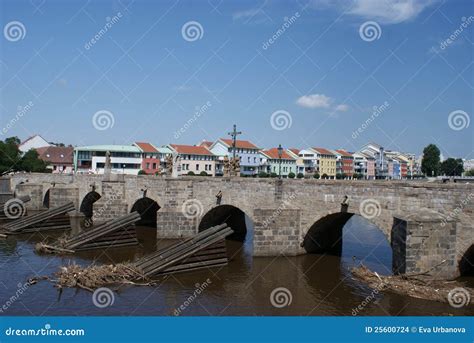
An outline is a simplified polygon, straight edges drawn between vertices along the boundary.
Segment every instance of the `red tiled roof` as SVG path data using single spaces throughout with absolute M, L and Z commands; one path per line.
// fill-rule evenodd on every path
M 210 141 L 206 141 L 204 140 L 198 145 L 208 148 L 214 143 Z
M 326 155 L 330 155 L 334 156 L 334 154 L 328 150 L 324 148 L 315 147 L 311 148 L 316 151 L 320 154 Z
M 180 154 L 201 155 L 214 155 L 205 147 L 201 146 L 183 145 L 171 144 L 170 146 Z
M 143 151 L 143 152 L 148 153 L 154 153 L 159 151 L 152 145 L 152 144 L 144 142 L 135 142 L 135 145 Z
M 37 148 L 36 151 L 38 152 L 39 158 L 45 161 L 55 164 L 73 164 L 73 153 L 74 147 L 61 147 L 51 146 L 49 147 L 45 147 Z
M 348 152 L 344 150 L 340 149 L 336 150 L 336 152 L 337 152 L 343 156 L 348 157 L 353 157 L 351 156 L 353 155 Z
M 236 140 L 236 148 L 253 149 L 258 149 L 258 147 L 249 141 L 245 140 Z M 221 138 L 220 140 L 224 142 L 227 146 L 231 147 L 232 145 L 232 140 L 230 139 L 225 139 Z
M 265 150 L 264 149 L 263 153 L 272 159 L 279 159 L 278 152 L 278 148 L 271 148 L 273 149 Z M 282 159 L 289 159 L 293 160 L 295 159 L 291 156 L 283 149 L 282 154 Z
M 289 150 L 295 154 L 295 155 L 299 155 L 299 153 L 300 149 L 294 148 L 289 148 L 291 149 L 287 149 Z

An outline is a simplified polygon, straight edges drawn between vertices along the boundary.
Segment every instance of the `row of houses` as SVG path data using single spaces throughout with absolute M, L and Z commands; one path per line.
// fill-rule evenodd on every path
M 44 147 L 33 146 L 37 149 L 43 159 L 54 156 L 51 160 L 53 172 L 64 173 L 74 172 L 99 174 L 104 173 L 107 153 L 110 157 L 112 172 L 135 175 L 139 173 L 154 174 L 166 174 L 169 157 L 173 157 L 178 165 L 178 175 L 195 174 L 214 176 L 223 176 L 225 160 L 237 156 L 240 161 L 240 172 L 241 176 L 270 175 L 280 175 L 285 178 L 296 176 L 312 176 L 316 174 L 322 177 L 331 179 L 340 178 L 389 179 L 402 179 L 421 174 L 419 164 L 414 154 L 410 154 L 387 150 L 375 143 L 368 143 L 356 152 L 350 152 L 343 149 L 329 149 L 321 147 L 280 149 L 276 148 L 264 149 L 247 140 L 235 140 L 235 148 L 231 139 L 220 138 L 214 142 L 203 141 L 195 145 L 169 144 L 159 147 L 147 142 L 138 142 L 128 145 L 99 145 L 75 147 L 58 147 L 51 145 Z M 32 147 L 31 140 L 24 149 Z M 45 140 L 34 144 L 44 144 Z

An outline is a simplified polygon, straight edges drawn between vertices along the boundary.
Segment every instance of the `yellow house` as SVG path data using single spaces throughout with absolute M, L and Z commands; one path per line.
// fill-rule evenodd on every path
M 316 163 L 318 172 L 321 177 L 325 174 L 332 179 L 336 179 L 336 164 L 337 156 L 332 153 L 328 150 L 323 148 L 312 148 L 311 150 L 316 153 Z

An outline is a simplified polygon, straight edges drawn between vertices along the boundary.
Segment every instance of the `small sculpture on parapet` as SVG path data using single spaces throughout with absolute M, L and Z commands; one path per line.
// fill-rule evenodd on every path
M 143 187 L 145 188 L 141 189 L 142 193 L 142 197 L 145 198 L 146 198 L 147 194 L 147 189 L 148 191 L 147 187 Z
M 171 154 L 167 155 L 165 159 L 166 167 L 165 172 L 167 175 L 171 175 L 172 174 L 173 164 L 173 159 L 171 155 L 169 155 Z
M 343 201 L 341 203 L 341 208 L 340 212 L 347 213 L 348 211 L 349 204 L 349 200 L 347 195 L 345 195 Z
M 104 180 L 108 181 L 110 180 L 111 170 L 112 170 L 111 155 L 110 151 L 106 151 L 105 155 L 104 174 Z
M 230 162 L 228 156 L 226 156 L 224 157 L 223 166 L 223 173 L 224 177 L 229 177 L 230 175 L 230 168 L 231 170 Z
M 231 176 L 240 176 L 240 158 L 241 157 L 237 156 L 234 158 L 236 159 L 232 158 L 230 165 L 231 163 Z
M 220 206 L 221 205 L 222 197 L 222 192 L 220 189 L 216 195 L 216 206 Z

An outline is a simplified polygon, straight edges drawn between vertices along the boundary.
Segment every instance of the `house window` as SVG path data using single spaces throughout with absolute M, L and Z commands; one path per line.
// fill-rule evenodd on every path
M 199 168 L 199 164 L 196 164 L 196 169 L 198 172 Z

